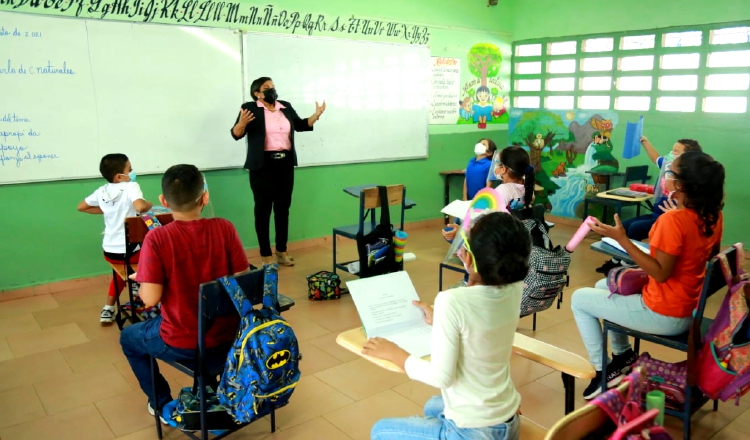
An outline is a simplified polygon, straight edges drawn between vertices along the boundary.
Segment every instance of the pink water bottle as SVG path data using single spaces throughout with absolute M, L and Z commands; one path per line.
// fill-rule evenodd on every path
M 567 251 L 572 253 L 574 250 L 580 243 L 583 239 L 590 231 L 590 225 L 597 221 L 595 217 L 589 216 L 583 222 L 579 228 L 571 239 L 565 247 Z

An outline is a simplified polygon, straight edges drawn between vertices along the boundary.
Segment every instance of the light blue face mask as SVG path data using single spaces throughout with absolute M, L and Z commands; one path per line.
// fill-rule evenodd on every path
M 131 182 L 135 182 L 137 177 L 137 175 L 135 171 L 132 171 L 128 173 L 128 177 L 129 177 Z

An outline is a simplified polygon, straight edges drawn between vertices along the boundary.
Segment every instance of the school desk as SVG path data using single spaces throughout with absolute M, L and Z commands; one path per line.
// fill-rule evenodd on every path
M 365 185 L 360 185 L 344 188 L 345 193 L 355 197 L 359 198 L 362 190 L 364 189 L 377 187 L 377 184 L 363 184 Z M 405 209 L 410 209 L 416 206 L 416 202 L 406 197 L 405 202 Z
M 644 202 L 650 202 L 654 195 L 649 194 L 645 194 L 639 197 L 628 197 L 611 194 L 615 191 L 624 189 L 629 191 L 629 188 L 616 188 L 600 192 L 595 195 L 587 194 L 584 197 L 584 207 L 583 218 L 588 218 L 588 204 L 592 203 L 603 206 L 603 214 L 602 221 L 606 221 L 608 207 L 613 207 L 618 215 L 622 217 L 622 207 L 636 206 L 636 216 L 640 216 L 641 204 Z
M 605 190 L 609 190 L 611 185 L 611 178 L 617 176 L 624 176 L 624 172 L 614 171 L 586 171 L 586 173 L 591 174 L 594 179 L 595 183 L 600 183 L 596 182 L 597 178 L 604 181 L 603 182 L 605 186 Z
M 565 389 L 565 415 L 574 410 L 575 384 L 575 378 L 584 379 L 592 379 L 595 375 L 595 371 L 591 364 L 580 356 L 560 348 L 535 339 L 516 332 L 514 339 L 513 353 L 561 372 Z M 339 334 L 336 339 L 337 344 L 346 349 L 389 371 L 404 373 L 404 370 L 389 361 L 375 358 L 362 353 L 363 346 L 367 339 L 363 328 L 359 327 Z M 429 360 L 429 355 L 423 358 Z
M 609 256 L 622 261 L 628 264 L 634 264 L 633 260 L 632 260 L 628 254 L 622 251 L 615 247 L 601 241 L 596 241 L 598 242 L 593 243 L 590 248 L 595 251 Z M 638 244 L 648 249 L 649 245 L 645 243 L 639 241 Z
M 444 201 L 443 206 L 447 206 L 451 202 L 450 197 L 450 181 L 452 177 L 465 177 L 465 169 L 463 170 L 457 170 L 441 171 L 439 174 L 444 177 Z M 444 221 L 446 225 L 449 223 L 449 217 L 444 215 Z

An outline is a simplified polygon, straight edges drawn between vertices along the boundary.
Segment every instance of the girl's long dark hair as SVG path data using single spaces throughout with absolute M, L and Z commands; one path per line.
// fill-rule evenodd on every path
M 704 236 L 711 237 L 714 232 L 714 228 L 719 220 L 720 213 L 723 207 L 725 174 L 724 166 L 705 153 L 693 151 L 689 151 L 682 154 L 675 160 L 677 184 L 676 188 L 685 194 L 684 206 L 697 212 L 702 221 L 701 229 Z
M 523 177 L 525 179 L 524 184 L 524 205 L 527 206 L 532 203 L 535 184 L 535 168 L 530 163 L 530 158 L 528 152 L 520 146 L 509 146 L 502 150 L 500 156 L 500 161 L 511 173 L 514 177 L 519 179 Z

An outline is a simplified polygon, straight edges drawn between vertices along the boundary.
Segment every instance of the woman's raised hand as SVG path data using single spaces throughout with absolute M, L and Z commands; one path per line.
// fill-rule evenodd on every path
M 324 100 L 320 106 L 316 100 L 316 109 L 315 114 L 318 118 L 319 117 L 323 114 L 326 109 L 326 104 Z
M 250 111 L 245 109 L 241 109 L 239 123 L 245 126 L 251 122 L 255 119 L 254 114 Z

